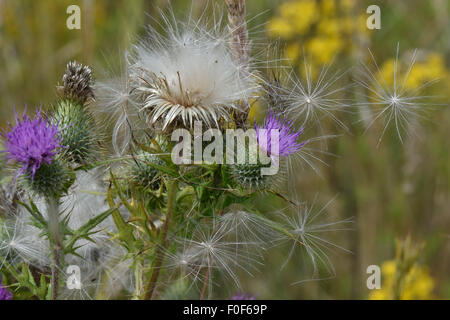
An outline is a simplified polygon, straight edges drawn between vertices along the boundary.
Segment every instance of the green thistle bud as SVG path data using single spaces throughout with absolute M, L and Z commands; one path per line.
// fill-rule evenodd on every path
M 42 196 L 54 198 L 58 198 L 65 194 L 74 181 L 75 177 L 72 171 L 67 168 L 61 160 L 54 159 L 50 164 L 43 163 L 35 173 L 33 178 L 30 173 L 25 177 L 31 189 L 38 194 Z
M 141 149 L 136 152 L 133 164 L 131 168 L 131 176 L 133 181 L 136 185 L 151 189 L 156 190 L 160 188 L 162 183 L 161 174 L 159 170 L 152 165 L 164 166 L 165 162 L 157 155 L 151 153 L 147 151 Z M 164 136 L 160 135 L 156 135 L 153 140 L 153 142 L 149 143 L 150 148 L 157 150 L 161 150 L 161 153 L 169 153 L 169 145 L 167 140 Z
M 261 175 L 261 170 L 264 166 L 259 163 L 255 164 L 246 164 L 230 165 L 229 167 L 231 170 L 234 181 L 245 189 L 258 190 L 264 189 L 268 186 L 269 180 L 269 176 Z
M 80 163 L 85 163 L 91 159 L 95 153 L 95 141 L 93 131 L 95 127 L 95 123 L 93 117 L 81 103 L 75 100 L 64 99 L 57 102 L 53 110 L 52 123 L 57 124 L 61 130 L 60 135 L 61 145 L 66 147 L 65 157 L 71 162 Z
M 237 184 L 245 189 L 258 190 L 264 189 L 272 182 L 271 176 L 261 174 L 261 169 L 269 167 L 271 163 L 267 164 L 262 164 L 258 156 L 258 148 L 246 148 L 246 159 L 245 163 L 241 164 L 233 164 L 227 166 L 231 173 L 233 179 Z
M 164 161 L 157 156 L 145 151 L 140 150 L 135 157 L 135 161 L 131 169 L 131 174 L 133 182 L 137 185 L 154 190 L 160 189 L 162 183 L 160 171 L 159 171 L 151 164 L 155 164 L 161 166 L 165 165 Z

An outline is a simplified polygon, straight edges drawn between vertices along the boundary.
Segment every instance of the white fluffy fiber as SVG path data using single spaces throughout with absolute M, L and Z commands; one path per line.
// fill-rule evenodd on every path
M 148 124 L 164 129 L 175 121 L 187 127 L 193 126 L 195 120 L 201 120 L 205 126 L 216 127 L 221 118 L 227 118 L 233 109 L 242 106 L 237 102 L 251 98 L 259 87 L 254 74 L 248 71 L 253 69 L 234 60 L 229 44 L 230 38 L 229 30 L 222 27 L 221 21 L 208 22 L 203 18 L 198 21 L 190 20 L 185 23 L 177 22 L 173 16 L 171 18 L 165 17 L 161 27 L 164 31 L 164 36 L 151 26 L 142 40 L 132 47 L 131 51 L 126 54 L 124 73 L 113 80 L 99 81 L 96 87 L 97 106 L 111 114 L 120 114 L 114 132 L 121 132 L 125 137 L 117 136 L 112 138 L 117 150 L 125 150 L 127 137 L 125 128 L 127 117 L 131 127 L 136 128 L 133 116 L 140 114 L 146 119 Z
M 112 217 L 109 217 L 92 230 L 96 232 L 89 237 L 95 242 L 82 239 L 76 242 L 76 253 L 80 256 L 66 255 L 66 265 L 78 265 L 81 270 L 82 283 L 89 287 L 94 287 L 99 284 L 102 274 L 111 273 L 114 267 L 113 263 L 118 263 L 125 255 L 121 247 L 110 240 L 110 233 L 117 232 Z M 0 242 L 0 249 L 6 257 L 14 262 L 23 261 L 40 269 L 49 268 L 51 263 L 51 253 L 48 239 L 40 236 L 41 230 L 32 225 L 31 214 L 20 205 L 14 215 L 7 218 Z M 62 198 L 60 207 L 63 212 L 61 218 L 69 213 L 69 227 L 74 230 L 79 228 L 93 218 L 109 209 L 108 205 L 105 201 L 106 188 L 101 179 L 102 170 L 92 170 L 88 172 L 78 172 L 75 183 L 71 188 L 69 195 Z M 43 199 L 34 199 L 35 204 L 43 215 L 47 216 L 45 203 Z M 120 275 L 127 284 L 130 271 L 128 267 L 127 272 L 120 271 Z M 26 204 L 28 200 L 23 200 Z

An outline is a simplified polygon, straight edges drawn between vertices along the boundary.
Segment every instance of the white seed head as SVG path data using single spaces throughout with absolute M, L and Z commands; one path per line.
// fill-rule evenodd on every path
M 187 127 L 192 127 L 195 120 L 203 121 L 204 125 L 210 127 L 218 127 L 221 119 L 228 119 L 233 108 L 238 108 L 238 101 L 248 99 L 254 92 L 257 87 L 251 74 L 247 72 L 242 72 L 244 66 L 236 62 L 228 45 L 229 32 L 220 29 L 220 21 L 211 26 L 207 21 L 180 23 L 172 19 L 164 18 L 164 29 L 168 33 L 163 36 L 150 27 L 146 38 L 135 46 L 129 57 L 130 63 L 130 74 L 135 92 L 143 99 L 139 109 L 144 112 L 149 124 L 154 125 L 158 123 L 163 130 L 170 125 L 178 124 Z
M 331 65 L 323 66 L 318 77 L 314 80 L 311 67 L 305 59 L 304 65 L 305 69 L 305 79 L 302 80 L 292 71 L 285 76 L 288 80 L 284 90 L 284 96 L 282 100 L 287 102 L 285 112 L 289 118 L 300 122 L 303 126 L 310 127 L 314 124 L 317 124 L 321 130 L 322 117 L 327 117 L 332 119 L 336 124 L 345 129 L 348 129 L 343 122 L 337 117 L 336 112 L 341 111 L 346 111 L 351 105 L 348 99 L 343 98 L 343 94 L 348 88 L 348 86 L 339 86 L 340 81 L 347 72 L 338 71 L 330 72 Z
M 350 251 L 341 246 L 334 243 L 325 236 L 341 231 L 352 230 L 353 219 L 351 218 L 337 221 L 329 222 L 320 219 L 329 205 L 334 201 L 334 197 L 324 206 L 319 210 L 315 211 L 314 203 L 309 207 L 302 204 L 295 205 L 291 204 L 289 209 L 290 213 L 282 213 L 284 220 L 284 227 L 288 232 L 280 236 L 281 240 L 287 241 L 292 243 L 289 254 L 282 268 L 287 264 L 294 254 L 297 248 L 305 250 L 311 261 L 313 269 L 313 279 L 319 279 L 319 266 L 323 266 L 331 276 L 335 275 L 334 265 L 328 255 L 333 250 L 338 249 L 349 253 Z
M 137 104 L 136 98 L 131 87 L 129 73 L 129 66 L 127 62 L 123 61 L 121 65 L 120 75 L 116 75 L 111 72 L 105 74 L 104 79 L 96 82 L 94 88 L 96 99 L 96 106 L 95 110 L 99 115 L 106 116 L 106 123 L 114 123 L 112 135 L 112 143 L 116 154 L 120 156 L 125 152 L 131 141 L 131 130 L 140 128 L 142 124 L 136 114 Z
M 192 238 L 183 238 L 176 241 L 181 245 L 181 249 L 174 254 L 168 253 L 168 261 L 167 266 L 171 269 L 177 269 L 182 275 L 191 279 L 193 284 L 199 280 L 207 280 L 213 282 L 212 278 L 213 274 L 221 275 L 232 280 L 236 286 L 240 287 L 240 283 L 236 272 L 240 270 L 251 274 L 250 269 L 254 269 L 261 264 L 259 257 L 255 251 L 242 250 L 253 244 L 243 241 L 234 241 L 227 239 L 228 233 L 224 225 L 217 224 L 208 229 L 203 226 L 196 227 Z
M 369 52 L 373 66 L 363 63 L 362 62 L 356 82 L 367 90 L 367 94 L 363 94 L 364 102 L 360 103 L 360 106 L 369 108 L 374 114 L 371 120 L 367 121 L 367 129 L 371 127 L 378 119 L 384 119 L 383 129 L 378 140 L 378 144 L 380 144 L 388 128 L 393 125 L 400 141 L 403 142 L 403 136 L 414 132 L 413 128 L 419 124 L 418 120 L 421 118 L 429 105 L 429 101 L 426 101 L 429 96 L 424 96 L 420 95 L 420 91 L 437 81 L 436 79 L 427 82 L 422 85 L 415 88 L 408 88 L 405 86 L 412 71 L 418 55 L 417 50 L 414 51 L 402 78 L 400 75 L 399 45 L 397 43 L 396 56 L 394 62 L 393 80 L 391 85 L 389 85 L 387 79 L 385 79 L 370 49 Z

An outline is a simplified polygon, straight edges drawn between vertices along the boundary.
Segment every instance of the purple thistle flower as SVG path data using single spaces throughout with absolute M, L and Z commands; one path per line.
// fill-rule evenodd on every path
M 297 142 L 297 138 L 302 134 L 303 128 L 296 132 L 293 128 L 292 122 L 284 119 L 279 115 L 277 115 L 271 110 L 269 110 L 263 125 L 259 127 L 255 124 L 256 135 L 259 146 L 267 151 L 269 155 L 281 156 L 286 157 L 299 151 L 308 141 L 300 143 Z M 278 155 L 276 149 L 272 150 L 271 134 L 271 130 L 278 130 L 279 134 Z
M 5 300 L 11 300 L 13 297 L 12 293 L 10 293 L 5 287 L 4 288 L 0 282 L 0 301 Z
M 256 298 L 250 294 L 246 293 L 238 292 L 229 299 L 232 300 L 256 300 Z
M 15 161 L 23 165 L 16 176 L 16 178 L 20 175 L 28 171 L 30 172 L 33 179 L 36 172 L 43 163 L 50 164 L 57 153 L 59 148 L 61 148 L 60 141 L 58 137 L 59 131 L 56 125 L 50 125 L 42 115 L 40 110 L 37 110 L 35 116 L 32 120 L 24 113 L 21 120 L 15 112 L 16 125 L 14 126 L 9 123 L 9 131 L 3 130 L 0 134 L 6 141 L 5 146 L 7 155 L 8 163 Z

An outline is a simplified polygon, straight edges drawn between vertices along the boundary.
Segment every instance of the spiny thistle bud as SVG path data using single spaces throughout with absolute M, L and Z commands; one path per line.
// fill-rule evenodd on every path
M 152 164 L 155 164 L 160 166 L 164 166 L 164 161 L 157 156 L 145 151 L 140 150 L 135 157 L 135 162 L 132 168 L 131 173 L 133 181 L 136 185 L 155 190 L 159 189 L 161 185 L 161 178 L 160 171 L 155 168 Z
M 94 119 L 88 110 L 79 101 L 66 99 L 62 99 L 56 103 L 53 109 L 52 122 L 58 125 L 62 129 L 59 135 L 62 144 L 67 148 L 64 155 L 68 160 L 77 163 L 85 163 L 91 159 L 95 153 L 95 143 L 93 131 L 95 127 Z
M 55 160 L 48 164 L 43 164 L 36 172 L 33 178 L 29 176 L 27 178 L 31 190 L 42 196 L 56 198 L 63 196 L 67 191 L 74 181 L 75 178 L 73 173 L 67 168 L 61 160 Z
M 72 61 L 67 64 L 66 70 L 62 79 L 64 85 L 60 88 L 64 96 L 64 97 L 80 101 L 84 104 L 89 98 L 94 98 L 93 91 L 91 87 L 91 69 L 75 61 Z
M 266 175 L 262 175 L 261 170 L 265 167 L 269 167 L 270 163 L 266 165 L 262 164 L 258 156 L 258 150 L 252 150 L 252 147 L 245 150 L 247 154 L 245 163 L 239 164 L 228 165 L 228 167 L 231 172 L 233 179 L 237 184 L 245 189 L 256 190 L 260 190 L 265 188 L 268 186 L 271 176 Z
M 165 162 L 156 155 L 143 150 L 139 150 L 135 156 L 135 161 L 131 169 L 131 175 L 133 180 L 135 184 L 141 186 L 145 188 L 149 188 L 153 190 L 158 190 L 161 186 L 161 176 L 160 171 L 155 168 L 152 164 L 155 164 L 159 166 L 164 166 Z M 164 153 L 168 152 L 168 142 L 161 136 L 159 135 L 155 137 L 155 143 L 151 143 L 151 147 L 156 147 Z

